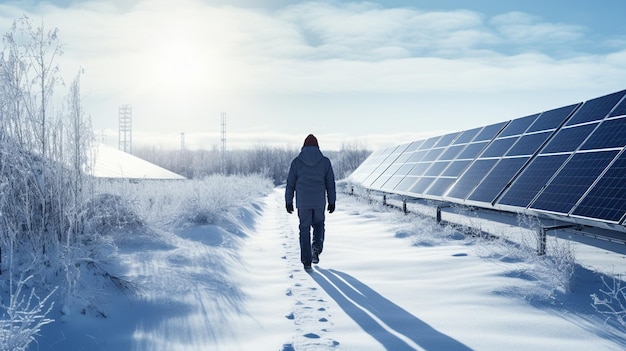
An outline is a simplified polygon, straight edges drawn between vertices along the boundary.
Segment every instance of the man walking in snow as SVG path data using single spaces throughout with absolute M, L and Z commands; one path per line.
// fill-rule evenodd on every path
M 288 175 L 285 194 L 286 208 L 287 212 L 291 214 L 294 210 L 293 198 L 295 192 L 297 212 L 299 219 L 299 235 L 301 255 L 301 261 L 306 269 L 311 269 L 311 263 L 319 264 L 319 256 L 323 249 L 325 228 L 324 228 L 326 200 L 328 200 L 327 210 L 331 213 L 335 211 L 336 194 L 334 174 L 330 160 L 321 153 L 316 137 L 310 133 L 306 138 L 300 153 L 291 163 Z M 311 228 L 313 228 L 313 237 L 311 243 Z

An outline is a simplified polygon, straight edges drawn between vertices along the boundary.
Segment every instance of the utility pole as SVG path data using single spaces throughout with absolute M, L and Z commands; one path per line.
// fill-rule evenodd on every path
M 221 116 L 221 159 L 220 170 L 223 175 L 227 174 L 226 173 L 226 154 L 225 156 L 226 150 L 226 113 L 222 111 Z

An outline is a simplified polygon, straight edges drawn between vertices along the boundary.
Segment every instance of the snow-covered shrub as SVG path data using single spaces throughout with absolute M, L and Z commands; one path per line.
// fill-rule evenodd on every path
M 230 211 L 248 206 L 256 199 L 269 193 L 273 187 L 272 180 L 258 175 L 244 176 L 231 176 L 213 175 L 200 180 L 168 181 L 162 181 L 152 180 L 133 183 L 129 182 L 102 183 L 100 191 L 116 195 L 118 203 L 122 203 L 142 221 L 146 224 L 158 228 L 164 228 L 189 224 L 215 224 L 238 213 Z
M 36 295 L 34 287 L 30 291 L 30 293 L 23 291 L 32 276 L 25 277 L 27 278 L 20 279 L 15 290 L 11 292 L 8 305 L 2 304 L 1 308 L 4 310 L 0 320 L 0 350 L 8 350 L 19 351 L 26 350 L 31 343 L 35 341 L 35 337 L 40 331 L 42 326 L 53 322 L 54 320 L 47 317 L 55 303 L 48 301 L 55 290 L 51 291 L 46 297 L 42 299 Z
M 624 327 L 626 327 L 626 286 L 619 275 L 607 281 L 603 276 L 602 280 L 604 288 L 600 290 L 599 294 L 591 294 L 593 308 L 609 320 L 614 320 Z
M 520 225 L 509 232 L 499 234 L 497 239 L 486 242 L 477 248 L 478 254 L 497 260 L 506 264 L 513 263 L 515 268 L 509 274 L 513 277 L 522 277 L 532 283 L 524 288 L 520 288 L 517 293 L 528 299 L 537 299 L 551 302 L 555 300 L 558 295 L 570 293 L 571 289 L 571 282 L 576 267 L 575 250 L 570 241 L 553 236 L 548 236 L 546 240 L 546 255 L 538 255 L 537 246 L 541 225 L 536 217 L 526 216 L 518 218 Z
M 105 233 L 112 229 L 128 227 L 137 227 L 143 225 L 138 215 L 129 208 L 120 195 L 108 194 L 96 194 L 92 199 L 88 200 L 86 204 L 85 225 L 87 231 L 95 233 Z

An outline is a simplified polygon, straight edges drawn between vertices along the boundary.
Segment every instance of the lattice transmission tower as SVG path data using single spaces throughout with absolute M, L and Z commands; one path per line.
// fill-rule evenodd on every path
M 118 136 L 119 144 L 118 149 L 128 153 L 132 153 L 132 105 L 119 105 L 119 131 Z

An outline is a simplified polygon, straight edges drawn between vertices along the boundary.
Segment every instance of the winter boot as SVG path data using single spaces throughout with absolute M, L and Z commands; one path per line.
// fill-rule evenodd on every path
M 319 263 L 319 258 L 320 250 L 318 248 L 314 247 L 313 246 L 312 253 L 312 263 L 317 264 Z

